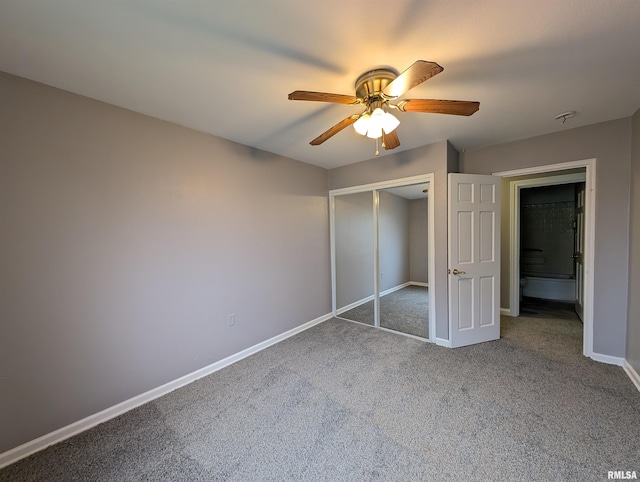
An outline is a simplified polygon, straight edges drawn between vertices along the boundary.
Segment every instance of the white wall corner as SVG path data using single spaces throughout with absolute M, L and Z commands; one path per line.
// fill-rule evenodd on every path
M 144 393 L 54 431 L 0 454 L 0 469 L 28 456 L 71 437 L 156 399 L 258 352 L 275 344 L 332 318 L 333 314 L 329 313 L 301 325 L 230 356 Z
M 638 390 L 640 391 L 640 376 L 638 373 L 629 362 L 625 359 L 622 366 L 625 371 Z

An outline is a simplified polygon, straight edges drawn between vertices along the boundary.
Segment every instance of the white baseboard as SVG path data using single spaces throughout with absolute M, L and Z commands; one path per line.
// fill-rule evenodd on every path
M 623 367 L 623 368 L 631 380 L 639 391 L 640 391 L 640 376 L 636 370 L 631 365 L 627 360 L 624 360 Z
M 410 280 L 409 285 L 414 286 L 419 286 L 428 288 L 429 286 L 430 285 L 426 282 L 419 282 L 411 281 Z
M 591 358 L 596 361 L 613 365 L 623 366 L 625 359 L 621 357 L 616 357 L 593 352 L 590 357 Z
M 384 296 L 391 293 L 399 290 L 409 286 L 411 282 L 408 282 L 401 284 L 381 292 L 380 291 L 380 296 Z
M 345 312 L 362 305 L 374 299 L 373 295 L 367 297 L 340 308 L 339 307 L 336 311 L 336 315 L 339 315 Z
M 362 299 L 340 308 L 336 309 L 336 316 L 373 300 L 375 296 L 371 295 Z M 398 285 L 384 291 L 380 292 L 380 296 L 384 296 L 414 284 L 419 284 L 416 282 L 407 282 L 402 284 Z M 420 284 L 421 287 L 423 284 Z
M 447 340 L 439 338 L 436 337 L 435 340 L 436 345 L 445 347 L 450 348 L 451 348 L 451 344 L 449 340 Z
M 329 313 L 239 352 L 212 364 L 151 390 L 66 426 L 0 454 L 0 469 L 30 455 L 62 441 L 118 416 L 139 406 L 154 400 L 184 386 L 230 365 L 288 338 L 330 319 L 334 316 Z
M 500 308 L 500 314 L 503 315 L 508 316 L 512 316 L 510 308 Z

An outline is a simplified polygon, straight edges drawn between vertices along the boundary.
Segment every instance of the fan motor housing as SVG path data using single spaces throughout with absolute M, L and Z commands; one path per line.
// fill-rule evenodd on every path
M 382 92 L 385 87 L 398 76 L 398 72 L 392 69 L 386 68 L 381 68 L 368 71 L 363 74 L 356 80 L 355 85 L 356 96 L 366 102 L 377 97 L 381 99 L 383 98 Z

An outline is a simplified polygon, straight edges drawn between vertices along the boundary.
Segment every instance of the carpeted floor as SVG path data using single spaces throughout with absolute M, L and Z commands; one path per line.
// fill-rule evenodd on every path
M 412 285 L 390 293 L 380 298 L 380 326 L 404 333 L 428 339 L 429 294 L 427 288 Z M 370 301 L 341 314 L 342 318 L 374 326 L 374 302 Z
M 609 470 L 640 470 L 640 394 L 620 367 L 594 362 L 581 356 L 582 325 L 578 321 L 502 317 L 502 340 L 453 350 L 334 318 L 161 398 L 1 470 L 1 481 L 182 481 L 285 481 L 432 481 L 604 481 Z

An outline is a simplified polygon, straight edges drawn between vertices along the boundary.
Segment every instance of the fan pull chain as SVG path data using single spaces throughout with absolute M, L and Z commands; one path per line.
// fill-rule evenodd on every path
M 378 148 L 379 142 L 379 138 L 376 138 L 376 147 L 375 156 L 378 156 L 379 154 L 379 146 Z

